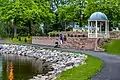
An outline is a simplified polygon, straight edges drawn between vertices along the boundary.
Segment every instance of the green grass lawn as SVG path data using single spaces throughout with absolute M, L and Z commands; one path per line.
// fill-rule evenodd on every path
M 89 55 L 86 61 L 86 64 L 80 65 L 77 67 L 75 67 L 66 71 L 62 72 L 62 74 L 56 79 L 59 80 L 87 80 L 97 73 L 101 68 L 103 63 L 100 59 L 90 56 Z
M 21 41 L 20 42 L 18 38 L 17 40 L 16 36 L 15 38 L 11 39 L 13 38 L 6 38 L 5 41 L 8 42 L 10 41 L 11 42 L 18 44 L 31 44 L 32 42 L 32 37 L 28 38 L 28 37 L 21 37 Z M 25 38 L 26 38 L 27 42 L 25 42 Z
M 103 48 L 104 48 L 106 52 L 113 54 L 120 55 L 120 40 L 112 40 L 111 42 L 107 43 L 104 45 L 103 44 Z

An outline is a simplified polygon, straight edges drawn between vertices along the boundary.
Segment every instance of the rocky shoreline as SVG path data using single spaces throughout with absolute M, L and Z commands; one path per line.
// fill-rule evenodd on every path
M 34 58 L 39 59 L 45 62 L 45 63 L 49 63 L 44 66 L 49 67 L 47 66 L 51 67 L 51 69 L 48 73 L 44 74 L 39 74 L 35 76 L 32 77 L 34 78 L 28 80 L 55 80 L 60 73 L 67 70 L 68 69 L 70 69 L 77 66 L 81 64 L 84 64 L 86 59 L 87 59 L 87 56 L 84 54 L 76 54 L 69 52 L 63 52 L 55 50 L 46 49 L 40 48 L 42 47 L 29 46 L 19 45 L 5 44 L 1 44 L 0 47 L 0 54 L 2 55 L 6 54 L 10 54 L 22 56 L 25 56 Z

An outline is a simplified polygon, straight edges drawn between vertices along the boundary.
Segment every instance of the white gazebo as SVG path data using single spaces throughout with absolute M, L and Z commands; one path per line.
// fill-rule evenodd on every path
M 104 13 L 98 12 L 94 12 L 96 13 L 93 13 L 90 17 L 88 21 L 88 38 L 109 38 L 110 37 L 109 34 L 109 21 L 107 17 Z

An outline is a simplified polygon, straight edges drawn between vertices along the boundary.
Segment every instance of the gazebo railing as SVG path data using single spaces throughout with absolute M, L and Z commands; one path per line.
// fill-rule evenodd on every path
M 96 33 L 89 33 L 88 36 L 90 38 L 108 38 L 109 37 L 109 33 L 105 33 L 105 31 L 104 31 L 97 33 L 97 36 Z

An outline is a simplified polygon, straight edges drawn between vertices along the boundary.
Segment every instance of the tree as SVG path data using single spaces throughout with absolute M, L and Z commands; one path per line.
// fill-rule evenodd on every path
M 119 0 L 106 0 L 100 1 L 98 0 L 94 2 L 94 0 L 91 1 L 93 2 L 88 2 L 87 7 L 85 9 L 85 13 L 87 18 L 89 18 L 92 13 L 100 11 L 101 12 L 105 13 L 107 16 L 110 22 L 110 24 L 113 24 L 109 26 L 112 26 L 114 24 L 118 25 L 116 24 L 120 22 L 120 20 L 119 16 L 120 10 L 119 4 L 120 4 Z
M 75 15 L 75 11 L 74 10 L 75 6 L 71 4 L 67 5 L 63 5 L 59 8 L 58 9 L 57 11 L 58 15 L 58 19 L 61 24 L 64 28 L 65 29 L 70 22 L 74 21 Z
M 46 23 L 51 24 L 54 20 L 53 21 L 54 16 L 55 15 L 51 13 L 50 10 L 49 2 L 44 0 L 39 1 L 33 0 L 16 0 L 14 1 L 10 0 L 12 1 L 4 0 L 6 1 L 1 0 L 2 1 L 0 2 L 4 4 L 1 4 L 0 11 L 0 19 L 4 22 L 11 22 L 11 21 L 13 22 L 14 32 L 14 36 L 16 36 L 16 30 L 17 26 L 19 27 L 23 25 L 24 26 L 28 26 L 29 28 L 29 34 L 31 35 L 32 28 L 31 27 L 35 24 L 39 24 L 44 22 L 44 23 L 48 22 Z
M 1 22 L 0 21 L 1 26 L 0 24 L 0 38 L 7 37 L 8 36 L 4 26 L 5 26 L 5 24 Z

